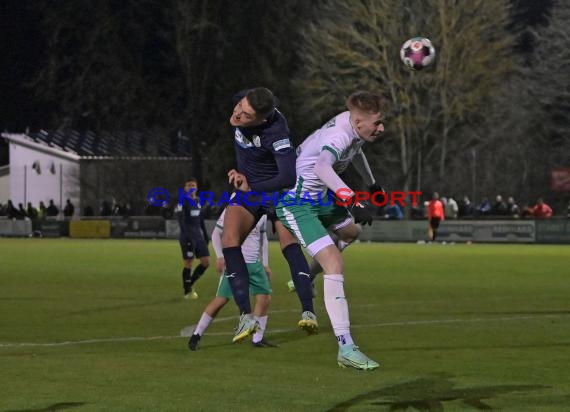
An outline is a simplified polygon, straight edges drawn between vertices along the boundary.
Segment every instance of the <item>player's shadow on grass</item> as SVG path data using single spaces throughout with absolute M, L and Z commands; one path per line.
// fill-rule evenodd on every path
M 445 376 L 441 377 L 434 377 L 422 378 L 411 381 L 390 386 L 356 396 L 332 407 L 327 411 L 334 412 L 349 411 L 351 407 L 395 411 L 404 411 L 408 409 L 429 412 L 444 411 L 446 402 L 458 401 L 464 405 L 465 409 L 480 410 L 489 410 L 493 409 L 487 402 L 494 397 L 515 392 L 524 392 L 548 388 L 547 386 L 537 385 L 502 385 L 465 387 L 457 388 L 453 382 Z
M 77 407 L 87 404 L 84 402 L 61 402 L 59 403 L 53 404 L 44 408 L 31 409 L 13 410 L 8 410 L 4 412 L 54 412 Z

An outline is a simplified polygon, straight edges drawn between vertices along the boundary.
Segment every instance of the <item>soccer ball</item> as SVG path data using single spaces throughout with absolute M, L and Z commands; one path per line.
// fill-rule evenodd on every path
M 408 39 L 402 46 L 400 50 L 400 57 L 404 64 L 411 70 L 421 70 L 431 64 L 435 57 L 435 49 L 430 40 L 424 37 L 413 37 L 415 38 Z

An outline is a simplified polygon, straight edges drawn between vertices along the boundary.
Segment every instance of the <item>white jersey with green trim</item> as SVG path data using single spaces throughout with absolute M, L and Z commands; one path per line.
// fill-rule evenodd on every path
M 263 241 L 263 235 L 266 231 L 267 215 L 263 215 L 244 241 L 241 247 L 245 262 L 248 263 L 253 263 L 263 261 L 262 253 Z M 215 225 L 223 231 L 223 225 L 225 213 L 225 209 L 217 221 Z
M 298 147 L 296 165 L 297 181 L 296 185 L 292 191 L 299 194 L 302 197 L 306 197 L 308 193 L 312 199 L 318 199 L 318 195 L 321 194 L 321 198 L 328 189 L 319 177 L 314 172 L 316 162 L 318 157 L 323 150 L 328 150 L 335 156 L 336 160 L 333 166 L 334 171 L 338 174 L 343 172 L 351 162 L 354 156 L 361 151 L 361 147 L 366 142 L 360 138 L 350 122 L 350 114 L 347 110 L 333 118 L 313 133 Z

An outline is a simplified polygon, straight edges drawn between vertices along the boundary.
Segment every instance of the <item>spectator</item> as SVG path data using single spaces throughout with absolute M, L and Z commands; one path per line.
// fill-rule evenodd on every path
M 68 218 L 73 216 L 74 214 L 74 206 L 71 202 L 70 199 L 67 199 L 66 204 L 63 211 L 64 216 Z
M 17 218 L 20 219 L 24 219 L 27 217 L 27 213 L 25 209 L 24 208 L 22 203 L 19 203 L 17 212 L 18 214 Z
M 89 205 L 88 205 L 84 207 L 83 217 L 84 216 L 94 216 L 94 212 L 93 208 Z
M 112 210 L 111 207 L 107 201 L 103 201 L 101 205 L 100 212 L 100 216 L 109 216 L 112 214 Z
M 38 219 L 43 219 L 45 218 L 47 214 L 47 210 L 45 205 L 43 201 L 40 201 L 38 215 Z
M 459 217 L 463 218 L 466 217 L 470 217 L 474 214 L 474 209 L 472 204 L 469 198 L 465 195 L 460 203 L 458 207 L 458 213 Z
M 507 205 L 508 215 L 509 215 L 514 218 L 519 218 L 520 214 L 520 210 L 513 197 L 509 196 L 507 201 Z
M 127 217 L 132 215 L 132 208 L 130 204 L 131 203 L 125 203 L 123 211 L 123 216 Z
M 418 202 L 415 206 L 413 204 L 410 211 L 410 215 L 412 219 L 423 219 L 424 217 L 424 212 L 421 206 L 421 203 Z
M 508 208 L 501 195 L 496 195 L 496 200 L 492 208 L 492 215 L 499 216 L 503 216 L 508 214 Z
M 551 218 L 553 213 L 553 212 L 550 206 L 545 203 L 544 202 L 542 198 L 539 198 L 536 205 L 532 208 L 532 215 L 536 218 L 542 219 L 547 218 Z
M 402 220 L 404 217 L 403 213 L 400 207 L 396 202 L 392 205 L 387 207 L 386 210 L 385 218 L 389 220 Z
M 488 199 L 488 198 L 485 197 L 479 205 L 477 206 L 476 211 L 478 215 L 483 216 L 488 216 L 490 215 L 492 210 L 492 206 Z
M 17 219 L 18 217 L 18 211 L 14 206 L 11 200 L 8 200 L 8 202 L 6 208 L 6 216 L 10 219 Z
M 172 207 L 170 207 L 168 203 L 164 203 L 160 210 L 160 214 L 164 219 L 168 220 L 173 218 L 174 216 L 174 211 Z
M 29 218 L 33 220 L 38 218 L 38 210 L 35 208 L 33 206 L 31 202 L 28 202 L 27 207 L 27 214 Z
M 112 215 L 118 216 L 121 215 L 122 208 L 121 204 L 113 200 L 112 207 L 111 205 Z
M 457 202 L 456 201 L 452 196 L 450 196 L 445 204 L 445 215 L 446 219 L 457 219 L 458 215 L 458 211 L 459 211 Z
M 50 199 L 49 204 L 46 210 L 46 216 L 50 217 L 54 217 L 58 215 L 59 214 L 59 210 L 55 205 L 53 201 L 53 200 Z
M 429 203 L 427 208 L 428 230 L 428 241 L 435 241 L 437 237 L 439 225 L 441 221 L 445 219 L 444 211 L 444 207 L 442 202 L 439 198 L 439 194 L 435 191 L 432 196 L 432 199 Z

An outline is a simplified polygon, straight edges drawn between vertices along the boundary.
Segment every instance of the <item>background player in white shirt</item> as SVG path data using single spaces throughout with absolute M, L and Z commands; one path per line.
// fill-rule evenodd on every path
M 272 290 L 270 284 L 271 271 L 268 264 L 268 241 L 266 233 L 267 216 L 263 215 L 249 234 L 242 245 L 242 250 L 249 274 L 249 284 L 250 294 L 255 295 L 255 303 L 253 315 L 260 326 L 253 335 L 252 344 L 257 347 L 276 347 L 263 338 L 268 318 L 267 314 L 271 299 Z M 203 334 L 221 309 L 227 304 L 232 297 L 232 292 L 228 280 L 225 275 L 225 262 L 222 250 L 222 241 L 223 225 L 225 214 L 225 209 L 217 222 L 211 236 L 212 243 L 217 257 L 216 264 L 216 269 L 220 275 L 220 279 L 216 295 L 205 308 L 200 320 L 188 342 L 190 350 L 196 350 Z

